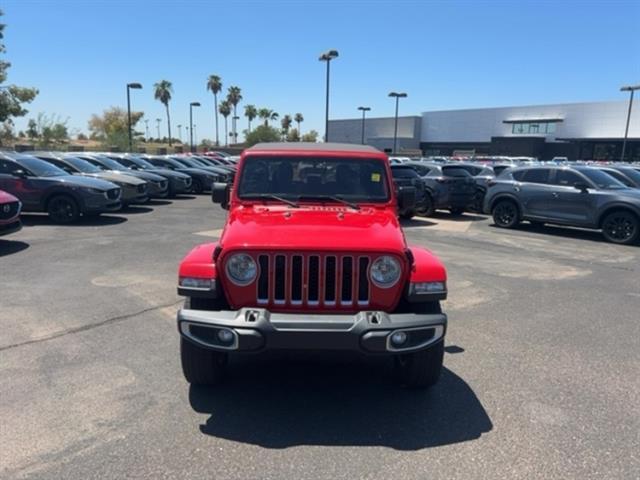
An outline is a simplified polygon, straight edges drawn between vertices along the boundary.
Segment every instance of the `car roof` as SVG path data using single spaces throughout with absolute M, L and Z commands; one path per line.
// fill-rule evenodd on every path
M 273 142 L 269 143 L 259 143 L 245 150 L 245 154 L 263 153 L 275 153 L 279 152 L 294 153 L 298 152 L 305 153 L 313 152 L 324 153 L 336 153 L 359 154 L 360 157 L 363 154 L 373 155 L 377 157 L 382 157 L 386 158 L 385 154 L 379 150 L 371 146 L 355 144 L 333 143 L 290 142 Z

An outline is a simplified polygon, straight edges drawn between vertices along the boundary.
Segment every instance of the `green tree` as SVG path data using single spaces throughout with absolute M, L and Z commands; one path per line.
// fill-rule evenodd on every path
M 92 115 L 89 124 L 90 138 L 94 140 L 98 140 L 102 142 L 103 146 L 108 148 L 117 147 L 123 150 L 128 149 L 128 132 L 127 111 L 118 107 L 111 107 L 104 111 L 102 115 Z M 131 112 L 131 126 L 133 130 L 143 116 L 143 112 Z
M 293 127 L 289 132 L 287 136 L 287 141 L 290 142 L 299 142 L 300 140 L 300 135 L 297 129 Z
M 282 117 L 281 121 L 281 125 L 284 138 L 286 138 L 287 137 L 292 124 L 292 119 L 290 115 L 287 114 Z
M 302 136 L 301 141 L 303 142 L 307 142 L 316 143 L 318 139 L 319 135 L 318 131 L 312 130 L 311 131 L 303 135 Z
M 230 103 L 226 100 L 225 100 L 220 103 L 219 108 L 219 113 L 224 117 L 225 123 L 225 146 L 228 146 L 228 117 L 231 113 L 231 107 Z
M 253 105 L 245 105 L 244 115 L 247 117 L 248 121 L 248 132 L 251 132 L 251 122 L 257 117 L 258 113 L 258 112 L 257 108 Z
M 27 137 L 32 140 L 35 140 L 38 136 L 37 124 L 35 120 L 33 119 L 29 119 L 27 129 Z
M 230 86 L 228 90 L 227 100 L 233 107 L 233 116 L 236 117 L 237 115 L 237 107 L 238 103 L 242 100 L 241 89 L 236 86 Z M 234 119 L 233 126 L 233 131 L 234 143 L 237 143 L 237 137 L 236 124 Z
M 218 106 L 217 95 L 222 89 L 223 83 L 222 85 L 221 77 L 217 75 L 210 75 L 207 81 L 207 89 L 213 93 L 214 97 L 214 110 L 216 130 L 216 146 L 219 146 L 219 140 L 218 117 Z
M 3 85 L 0 89 L 0 123 L 9 122 L 11 128 L 13 124 L 12 118 L 23 116 L 29 112 L 23 106 L 24 103 L 30 103 L 38 93 L 38 89 L 21 87 L 14 85 L 5 85 L 11 64 L 0 57 L 0 85 Z M 5 24 L 0 23 L 0 54 L 4 54 L 6 50 L 3 41 Z M 2 10 L 0 10 L 0 17 L 3 16 Z
M 166 109 L 167 122 L 168 126 L 168 136 L 169 146 L 172 146 L 171 133 L 170 115 L 169 108 L 169 102 L 171 98 L 173 92 L 172 87 L 172 83 L 166 80 L 162 80 L 154 85 L 155 92 L 154 93 L 154 98 L 164 104 Z
M 304 120 L 304 118 L 302 114 L 300 113 L 296 113 L 294 117 L 294 121 L 296 122 L 298 127 L 297 128 L 298 134 L 300 134 L 301 130 L 301 124 Z
M 247 147 L 253 146 L 258 143 L 269 142 L 276 142 L 280 141 L 281 137 L 279 130 L 268 125 L 260 125 L 250 132 L 245 131 L 245 143 Z
M 278 119 L 280 115 L 276 112 L 270 109 L 264 108 L 262 108 L 258 110 L 258 115 L 260 118 L 264 120 L 264 126 L 269 126 L 269 121 L 274 121 Z

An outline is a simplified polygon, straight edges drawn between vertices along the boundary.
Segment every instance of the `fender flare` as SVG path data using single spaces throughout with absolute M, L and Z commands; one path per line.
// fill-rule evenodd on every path
M 206 278 L 217 279 L 217 271 L 216 266 L 213 260 L 214 251 L 218 246 L 219 242 L 214 242 L 199 245 L 194 248 L 184 257 L 180 263 L 178 272 L 180 277 Z
M 413 257 L 413 265 L 409 277 L 409 283 L 434 282 L 447 282 L 447 272 L 444 265 L 437 256 L 427 249 L 421 246 L 415 245 L 409 245 L 409 249 Z

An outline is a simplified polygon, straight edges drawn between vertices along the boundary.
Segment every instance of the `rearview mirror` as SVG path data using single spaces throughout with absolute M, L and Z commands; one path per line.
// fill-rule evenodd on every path
M 403 186 L 405 187 L 399 187 L 397 198 L 398 206 L 399 210 L 405 210 L 413 208 L 416 204 L 416 191 L 415 187 Z
M 215 182 L 212 187 L 212 203 L 220 204 L 223 209 L 228 209 L 229 207 L 230 189 L 230 185 L 225 183 L 221 183 Z
M 588 192 L 589 185 L 585 184 L 587 183 L 580 182 L 578 182 L 574 184 L 574 187 L 582 192 Z

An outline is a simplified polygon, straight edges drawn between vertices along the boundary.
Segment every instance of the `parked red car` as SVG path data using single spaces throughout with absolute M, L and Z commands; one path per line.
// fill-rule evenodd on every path
M 184 308 L 177 313 L 178 327 L 181 337 L 181 361 L 186 380 L 193 384 L 216 384 L 223 376 L 228 355 L 281 349 L 338 351 L 347 350 L 367 355 L 386 355 L 394 358 L 399 379 L 405 386 L 428 387 L 436 383 L 441 373 L 447 318 L 439 304 L 447 296 L 445 267 L 431 252 L 421 246 L 408 245 L 397 217 L 397 208 L 412 208 L 415 203 L 415 188 L 408 187 L 395 190 L 387 156 L 374 148 L 356 145 L 288 143 L 259 144 L 243 152 L 234 184 L 215 184 L 212 200 L 230 211 L 219 242 L 201 245 L 192 250 L 180 264 L 178 293 L 187 297 Z
M 20 215 L 22 204 L 17 198 L 10 194 L 1 190 L 0 191 L 0 236 L 5 235 L 19 231 L 22 227 L 21 222 L 19 217 Z

